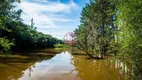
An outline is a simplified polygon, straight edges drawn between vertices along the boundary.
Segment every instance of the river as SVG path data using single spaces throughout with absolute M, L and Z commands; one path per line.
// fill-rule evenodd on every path
M 0 80 L 39 80 L 129 80 L 131 79 L 130 74 L 131 76 L 132 72 L 131 68 L 128 68 L 128 66 L 124 64 L 119 60 L 115 59 L 107 59 L 99 60 L 87 59 L 86 56 L 76 55 L 70 55 L 72 54 L 67 51 L 65 51 L 55 55 L 54 57 L 49 57 L 49 59 L 43 60 L 34 61 L 22 60 L 4 62 L 0 62 Z

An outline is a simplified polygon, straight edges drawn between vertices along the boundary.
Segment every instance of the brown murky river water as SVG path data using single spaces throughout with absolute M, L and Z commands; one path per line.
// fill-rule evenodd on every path
M 130 76 L 132 72 L 130 71 L 132 71 L 127 65 L 123 64 L 120 60 L 112 59 L 96 60 L 86 59 L 86 56 L 72 55 L 68 52 L 66 51 L 55 55 L 55 56 L 46 60 L 36 61 L 38 62 L 25 60 L 21 61 L 22 60 L 4 62 L 0 62 L 0 80 L 129 80 L 131 79 Z

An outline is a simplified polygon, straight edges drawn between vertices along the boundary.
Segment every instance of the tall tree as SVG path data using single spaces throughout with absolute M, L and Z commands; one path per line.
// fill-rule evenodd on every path
M 79 25 L 79 28 L 75 30 L 77 37 L 77 39 L 80 44 L 80 45 L 84 46 L 85 51 L 90 51 L 96 53 L 98 53 L 102 59 L 102 55 L 106 55 L 108 50 L 108 48 L 112 40 L 115 40 L 115 38 L 113 34 L 116 30 L 116 26 L 114 25 L 114 21 L 115 15 L 114 15 L 116 12 L 115 4 L 111 2 L 108 0 L 90 0 L 90 3 L 85 6 L 82 11 L 81 16 L 82 14 L 81 19 L 81 25 Z
M 142 54 L 142 13 L 141 15 L 142 11 L 142 0 L 120 0 L 118 1 L 119 3 L 118 7 L 119 11 L 118 18 L 118 23 L 120 31 L 119 36 L 119 44 L 122 46 L 119 48 L 119 52 L 122 53 L 120 54 L 126 58 L 128 57 L 132 57 L 131 58 L 133 62 L 134 73 L 135 75 L 134 80 L 141 80 L 142 78 L 142 56 L 141 58 Z

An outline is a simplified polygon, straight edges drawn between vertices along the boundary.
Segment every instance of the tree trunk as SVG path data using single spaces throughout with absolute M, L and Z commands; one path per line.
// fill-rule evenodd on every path
M 96 56 L 91 55 L 83 45 L 78 41 L 77 40 L 78 43 L 83 49 L 87 54 L 89 57 L 97 59 L 102 59 L 104 57 L 99 57 L 95 55 Z

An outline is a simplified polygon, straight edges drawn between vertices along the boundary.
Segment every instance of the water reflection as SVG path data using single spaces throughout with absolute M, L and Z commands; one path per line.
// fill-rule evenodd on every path
M 28 67 L 36 63 L 34 61 L 30 61 L 26 62 L 24 59 L 24 61 L 18 60 L 13 60 L 11 61 L 0 61 L 0 80 L 16 80 L 21 76 L 23 72 L 22 71 L 26 70 Z
M 74 67 L 75 65 L 77 72 L 78 70 L 78 75 L 81 79 L 82 80 L 130 80 L 130 77 L 126 76 L 128 75 L 127 72 L 128 71 L 130 73 L 128 70 L 128 68 L 126 69 L 127 66 L 125 65 L 121 62 L 117 60 L 108 59 L 102 60 L 88 60 L 84 58 L 86 57 L 79 56 L 78 57 L 74 57 Z M 114 63 L 116 62 L 117 64 Z
M 59 54 L 58 54 L 51 59 L 49 60 L 44 60 L 40 62 L 37 62 L 34 66 L 36 67 L 30 67 L 29 69 L 25 70 L 23 75 L 20 79 L 19 77 L 19 80 L 76 80 L 77 71 L 74 70 L 75 68 L 73 64 L 72 63 L 72 59 L 73 57 L 67 52 L 63 52 Z
M 89 60 L 84 56 L 74 55 L 73 57 L 70 53 L 66 52 L 62 52 L 62 53 L 56 55 L 52 58 L 47 60 L 42 60 L 39 62 L 31 62 L 21 63 L 17 62 L 9 63 L 11 62 L 4 63 L 0 63 L 0 80 L 10 80 L 14 79 L 23 80 L 128 80 L 132 79 L 128 76 L 132 73 L 131 67 L 130 69 L 129 65 L 123 63 L 119 60 L 115 59 L 116 60 L 111 59 L 97 60 Z

